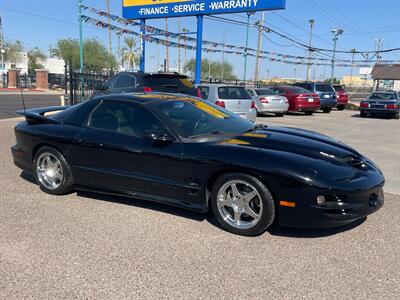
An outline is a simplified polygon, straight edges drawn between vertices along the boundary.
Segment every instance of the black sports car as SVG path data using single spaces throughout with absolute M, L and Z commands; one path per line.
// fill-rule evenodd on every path
M 300 129 L 255 125 L 221 108 L 200 99 L 183 95 L 161 94 L 133 94 L 129 95 L 111 95 L 93 99 L 70 108 L 58 107 L 28 110 L 25 114 L 26 121 L 20 123 L 15 127 L 16 143 L 12 148 L 15 165 L 33 174 L 42 190 L 51 194 L 62 194 L 75 190 L 87 190 L 128 196 L 171 204 L 200 212 L 206 212 L 211 209 L 221 225 L 230 232 L 243 235 L 257 235 L 265 231 L 274 221 L 282 226 L 303 227 L 329 227 L 343 225 L 364 217 L 378 210 L 383 204 L 383 194 L 384 176 L 375 164 L 353 149 L 338 141 L 320 134 Z

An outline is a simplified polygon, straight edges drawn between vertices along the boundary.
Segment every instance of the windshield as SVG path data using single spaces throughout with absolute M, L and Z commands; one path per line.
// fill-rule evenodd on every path
M 317 84 L 316 87 L 316 91 L 319 92 L 334 93 L 335 91 L 331 85 L 325 84 Z
M 160 74 L 155 74 L 144 77 L 144 85 L 147 86 L 156 86 L 172 88 L 185 89 L 190 89 L 194 88 L 194 86 L 187 78 L 183 76 L 179 76 Z
M 345 92 L 344 88 L 343 87 L 339 85 L 340 86 L 333 86 L 336 92 L 337 90 L 337 92 L 340 91 Z
M 157 111 L 162 117 L 167 119 L 175 131 L 185 138 L 190 138 L 202 135 L 225 133 L 237 133 L 239 134 L 254 128 L 254 124 L 234 114 L 215 105 L 199 100 L 191 98 L 184 98 L 175 100 L 152 103 L 151 105 L 153 109 Z
M 257 95 L 262 96 L 269 96 L 278 95 L 278 93 L 269 89 L 257 89 L 256 91 Z
M 373 93 L 369 98 L 369 99 L 380 100 L 395 100 L 395 96 L 394 93 Z
M 242 87 L 232 86 L 228 86 L 226 87 L 219 87 L 218 89 L 218 93 L 219 99 L 252 99 L 250 95 L 246 90 L 246 89 Z

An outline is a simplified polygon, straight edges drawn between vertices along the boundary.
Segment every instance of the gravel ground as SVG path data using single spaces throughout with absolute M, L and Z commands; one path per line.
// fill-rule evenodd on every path
M 240 237 L 225 232 L 218 228 L 210 217 L 143 201 L 85 193 L 57 197 L 44 194 L 26 177 L 22 178 L 21 173 L 12 163 L 9 147 L 13 142 L 12 128 L 16 120 L 0 120 L 0 191 L 0 299 L 33 298 L 54 299 L 58 298 L 99 299 L 165 298 L 184 299 L 291 299 L 313 298 L 328 299 L 400 299 L 400 195 L 386 194 L 386 203 L 382 209 L 362 222 L 333 230 L 308 230 L 273 228 L 261 236 L 253 238 Z

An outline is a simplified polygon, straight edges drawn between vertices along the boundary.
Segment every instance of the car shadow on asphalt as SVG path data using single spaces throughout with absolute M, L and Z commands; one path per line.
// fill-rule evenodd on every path
M 134 198 L 123 196 L 103 194 L 94 192 L 77 191 L 76 196 L 92 200 L 103 201 L 130 206 L 142 208 L 155 211 L 169 214 L 189 219 L 200 222 L 205 221 L 218 228 L 224 230 L 214 217 L 211 211 L 204 213 L 190 211 L 182 208 L 160 203 Z M 367 218 L 366 217 L 350 224 L 339 227 L 324 229 L 304 229 L 280 227 L 276 224 L 273 224 L 267 231 L 267 233 L 262 233 L 261 235 L 269 233 L 269 235 L 296 238 L 317 238 L 326 237 L 342 233 L 353 229 L 363 224 Z M 38 185 L 31 174 L 25 172 L 21 172 L 20 177 L 25 180 L 33 184 Z

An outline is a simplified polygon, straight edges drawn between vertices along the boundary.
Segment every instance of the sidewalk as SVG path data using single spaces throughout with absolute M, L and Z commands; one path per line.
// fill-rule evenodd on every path
M 22 92 L 27 95 L 31 94 L 38 95 L 63 95 L 64 93 L 64 91 L 45 90 L 33 89 L 22 89 Z M 15 94 L 19 94 L 21 93 L 21 89 L 17 88 L 0 88 L 0 94 L 3 95 L 7 95 L 7 94 L 11 95 Z

